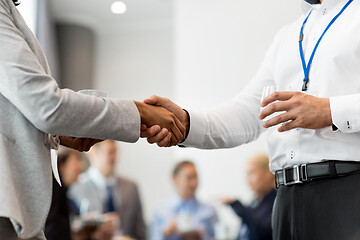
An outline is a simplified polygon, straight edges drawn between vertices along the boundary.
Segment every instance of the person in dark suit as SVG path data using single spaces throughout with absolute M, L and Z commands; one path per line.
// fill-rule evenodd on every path
M 48 217 L 47 218 L 45 228 L 45 235 L 48 240 L 71 240 L 72 236 L 70 224 L 70 211 L 79 211 L 73 205 L 69 204 L 67 196 L 67 191 L 69 186 L 76 182 L 78 177 L 82 172 L 84 168 L 84 164 L 80 157 L 79 152 L 74 151 L 67 149 L 63 149 L 60 153 L 58 157 L 59 173 L 63 187 L 58 184 L 56 180 L 53 181 L 53 190 L 52 201 Z
M 256 199 L 249 206 L 245 206 L 238 200 L 228 198 L 222 200 L 224 203 L 229 205 L 237 215 L 241 218 L 243 223 L 240 229 L 239 236 L 240 240 L 272 240 L 272 234 L 271 219 L 273 206 L 276 196 L 276 192 L 274 188 L 274 175 L 269 170 L 269 160 L 267 155 L 256 155 L 248 162 L 247 169 L 247 179 L 250 186 L 256 195 Z
M 93 147 L 88 154 L 92 166 L 79 178 L 79 181 L 72 186 L 69 191 L 68 197 L 74 201 L 79 206 L 83 205 L 85 200 L 87 207 L 86 211 L 89 213 L 107 214 L 118 215 L 119 223 L 114 235 L 131 237 L 140 240 L 146 239 L 146 226 L 144 222 L 140 197 L 137 186 L 134 182 L 122 177 L 116 176 L 115 172 L 115 166 L 117 161 L 118 153 L 116 142 L 111 140 L 107 140 Z

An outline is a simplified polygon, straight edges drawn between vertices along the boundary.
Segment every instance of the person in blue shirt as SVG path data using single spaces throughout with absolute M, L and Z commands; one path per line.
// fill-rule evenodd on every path
M 228 204 L 233 210 L 242 220 L 242 225 L 239 234 L 239 240 L 272 240 L 272 231 L 271 222 L 273 205 L 276 197 L 276 192 L 274 188 L 274 176 L 269 169 L 269 159 L 267 155 L 257 155 L 250 159 L 247 165 L 247 180 L 253 192 L 255 193 L 256 197 L 249 206 L 244 206 L 240 201 L 233 199 L 223 199 L 223 203 Z
M 156 212 L 151 226 L 149 239 L 152 240 L 198 240 L 196 239 L 209 240 L 214 239 L 214 227 L 217 220 L 217 216 L 214 208 L 199 201 L 196 197 L 196 192 L 198 185 L 198 177 L 195 165 L 189 161 L 183 161 L 176 165 L 173 171 L 173 182 L 177 192 L 177 196 L 174 197 L 169 201 L 160 207 Z

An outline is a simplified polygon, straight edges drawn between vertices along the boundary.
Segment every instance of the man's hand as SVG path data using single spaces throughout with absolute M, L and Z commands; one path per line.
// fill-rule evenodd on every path
M 172 220 L 168 227 L 165 229 L 163 233 L 164 237 L 167 237 L 173 234 L 178 234 L 178 232 L 177 225 L 175 220 Z
M 198 231 L 194 230 L 196 231 L 193 231 L 185 233 L 180 234 L 180 237 L 187 240 L 199 240 L 203 239 L 202 236 L 202 234 Z
M 231 198 L 225 197 L 227 198 L 221 198 L 220 201 L 222 204 L 227 205 L 228 205 L 236 201 L 236 199 L 235 198 Z
M 327 98 L 319 98 L 299 92 L 276 92 L 266 97 L 261 104 L 261 106 L 266 108 L 262 110 L 258 118 L 262 120 L 268 116 L 276 112 L 281 112 L 285 111 L 285 113 L 270 119 L 264 122 L 263 127 L 268 128 L 282 123 L 286 123 L 279 127 L 277 131 L 282 132 L 287 131 L 295 128 L 318 129 L 333 125 L 332 123 L 331 113 L 329 99 Z
M 157 106 L 161 106 L 174 114 L 179 120 L 185 128 L 184 138 L 180 142 L 184 140 L 185 136 L 188 131 L 189 127 L 189 119 L 187 113 L 180 107 L 174 103 L 170 100 L 166 98 L 156 96 L 152 96 L 144 101 L 144 103 Z M 161 129 L 160 126 L 148 126 L 142 125 L 141 132 L 141 137 L 147 138 L 149 143 L 154 144 L 152 143 L 157 143 L 158 146 L 163 147 L 167 147 L 171 145 L 169 136 L 169 132 L 165 129 Z
M 97 143 L 98 143 L 104 140 L 102 140 L 87 138 L 78 138 L 74 137 L 60 136 L 60 144 L 66 147 L 71 148 L 80 152 L 89 151 L 91 147 Z
M 163 137 L 162 133 L 167 132 L 162 140 L 166 139 L 167 146 L 177 145 L 179 143 L 185 138 L 186 129 L 182 123 L 175 114 L 164 108 L 159 106 L 155 106 L 140 102 L 134 101 L 139 111 L 141 117 L 142 129 L 141 127 L 142 132 L 141 137 L 146 137 L 144 132 L 145 128 L 149 128 L 152 130 L 146 131 L 152 134 L 159 134 Z M 162 129 L 160 133 L 161 127 Z

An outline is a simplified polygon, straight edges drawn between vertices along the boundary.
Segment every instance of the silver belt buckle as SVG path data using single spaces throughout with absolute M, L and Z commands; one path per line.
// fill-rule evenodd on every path
M 283 169 L 283 173 L 284 183 L 285 186 L 297 184 L 299 184 L 304 183 L 301 181 L 300 172 L 300 168 L 302 168 L 304 164 L 300 165 L 302 166 L 297 165 L 293 166 L 292 170 L 293 172 L 294 180 L 290 182 L 287 182 L 286 175 L 286 169 Z M 306 166 L 305 167 L 306 169 Z

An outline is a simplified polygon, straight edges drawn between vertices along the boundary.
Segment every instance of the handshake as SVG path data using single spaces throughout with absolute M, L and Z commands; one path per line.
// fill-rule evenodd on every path
M 163 147 L 169 147 L 174 146 L 184 141 L 189 130 L 189 118 L 187 112 L 168 99 L 156 96 L 153 96 L 141 102 L 134 101 L 140 114 L 141 120 L 141 137 L 146 138 L 150 144 L 157 143 L 158 146 Z M 81 152 L 85 151 L 89 151 L 92 146 L 97 143 L 103 141 L 90 138 L 83 138 L 60 136 L 60 144 L 69 148 L 71 148 Z
M 139 111 L 141 119 L 141 137 L 146 138 L 150 144 L 157 143 L 158 146 L 163 147 L 168 147 L 177 145 L 183 141 L 184 141 L 189 130 L 189 118 L 187 112 L 174 103 L 168 99 L 156 96 L 153 96 L 141 102 L 134 101 Z

